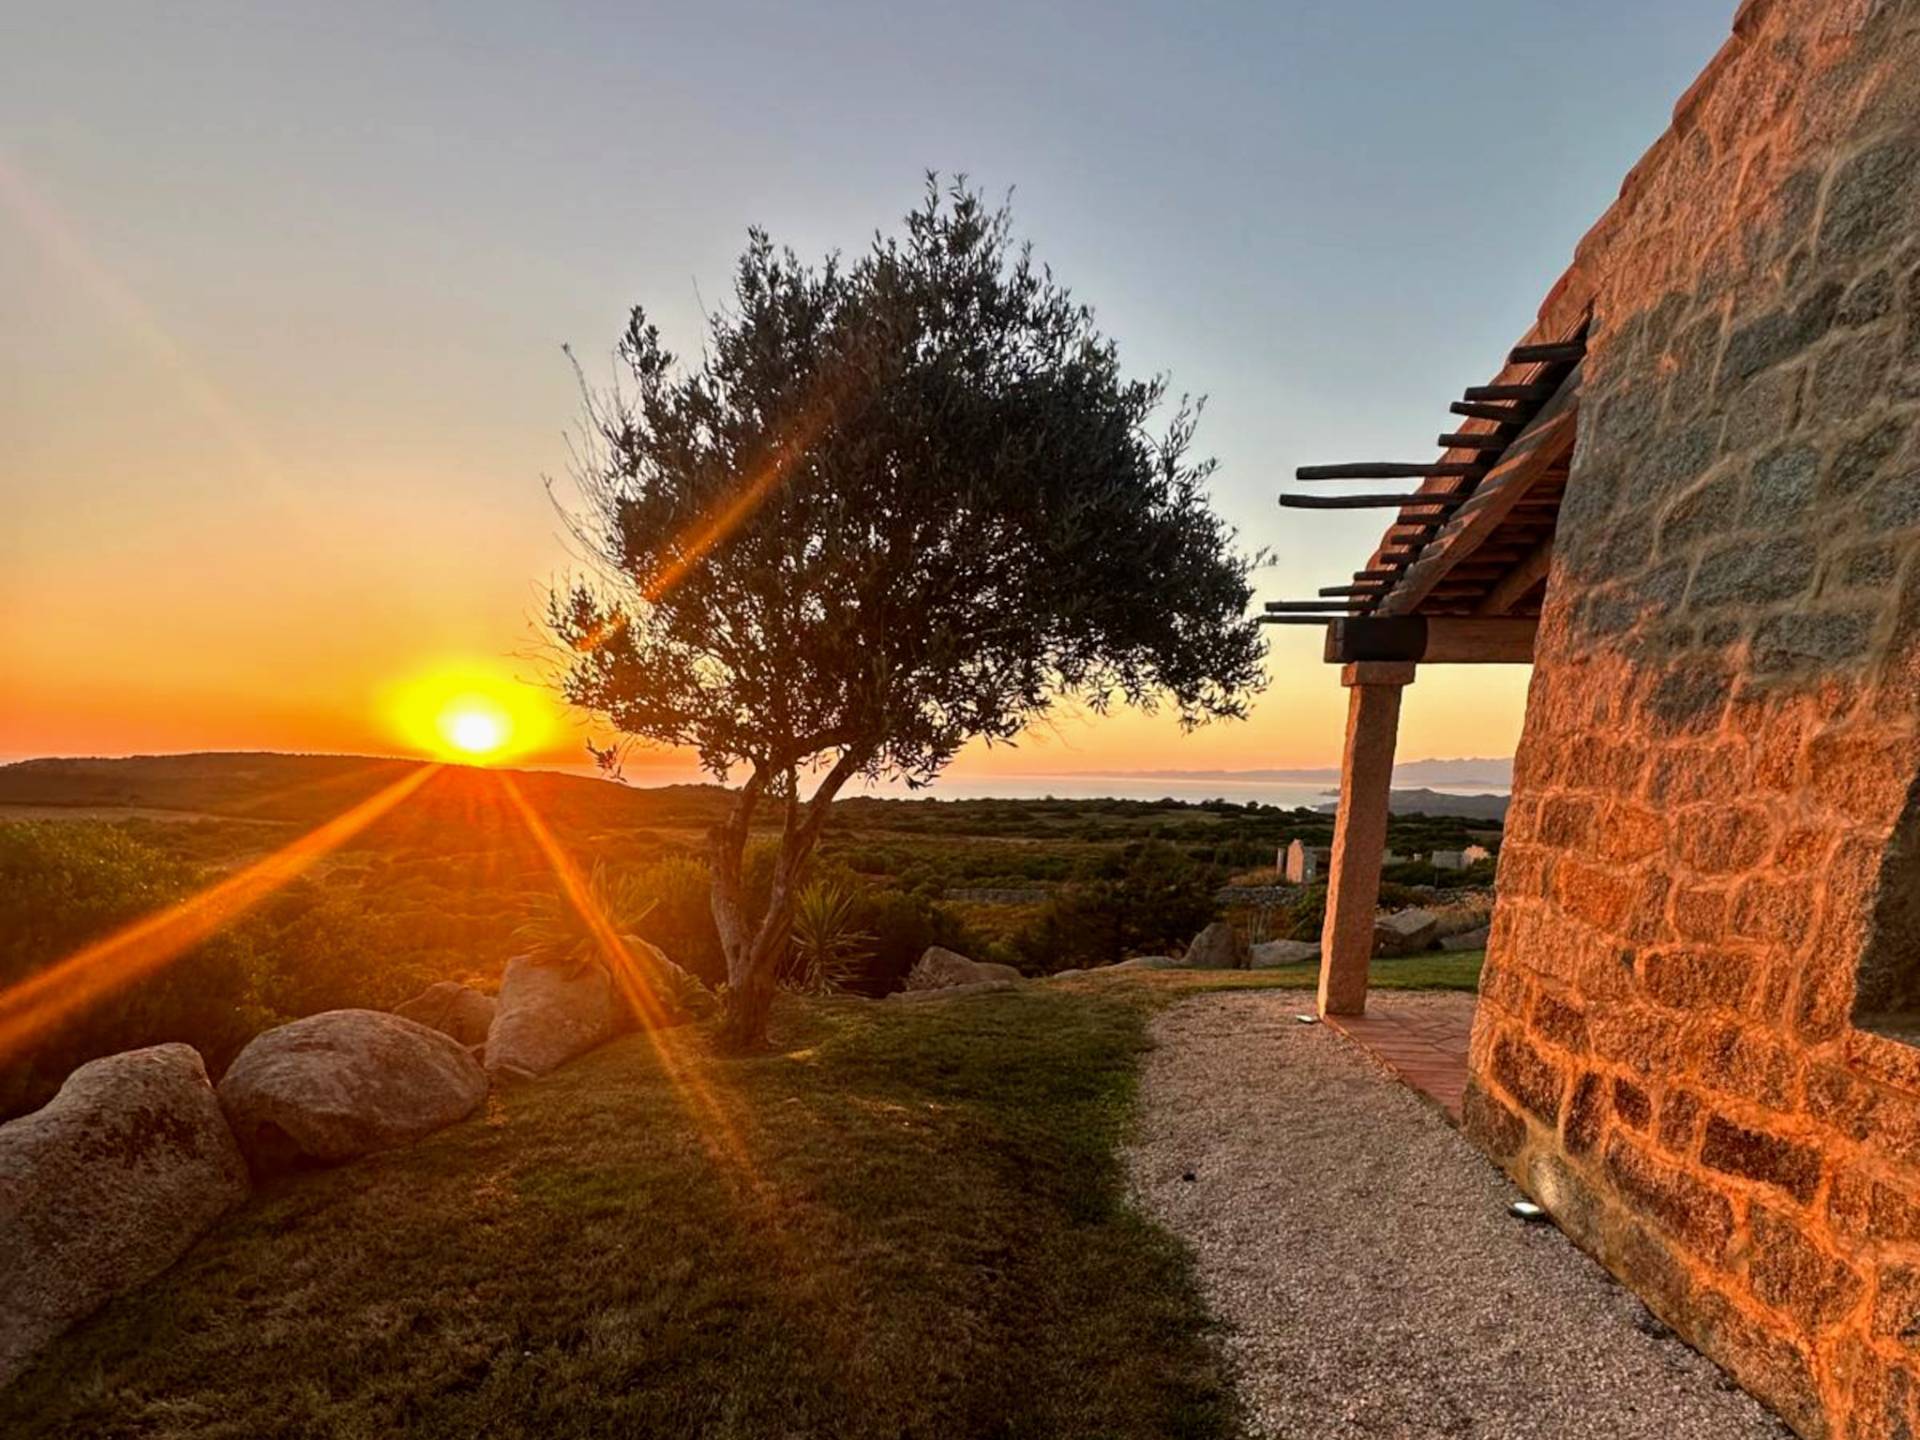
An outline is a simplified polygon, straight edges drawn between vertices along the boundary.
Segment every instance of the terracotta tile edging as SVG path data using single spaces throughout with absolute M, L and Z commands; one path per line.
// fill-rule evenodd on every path
M 1464 1034 L 1458 1052 L 1443 1048 L 1427 1037 L 1434 1028 L 1430 1020 L 1418 1027 L 1383 1015 L 1350 1017 L 1323 1015 L 1321 1021 L 1366 1056 L 1369 1060 L 1438 1111 L 1455 1130 L 1460 1129 L 1467 1076 L 1467 1057 Z M 1414 1056 L 1404 1053 L 1409 1047 L 1424 1053 Z

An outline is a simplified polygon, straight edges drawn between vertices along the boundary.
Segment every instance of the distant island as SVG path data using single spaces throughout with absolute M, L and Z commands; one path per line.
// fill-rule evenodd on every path
M 1394 771 L 1394 781 L 1409 787 L 1446 786 L 1506 790 L 1512 786 L 1513 757 L 1495 758 L 1422 759 L 1398 763 Z M 1337 767 L 1285 769 L 1195 770 L 1161 769 L 1101 772 L 1129 778 L 1176 780 L 1197 782 L 1218 781 L 1337 784 L 1341 775 Z
M 1441 792 L 1426 788 L 1392 789 L 1389 801 L 1389 812 L 1396 815 L 1424 814 L 1428 816 L 1471 819 L 1503 822 L 1509 806 L 1510 796 L 1503 794 L 1457 794 Z M 1320 813 L 1333 814 L 1338 810 L 1337 800 L 1316 807 Z

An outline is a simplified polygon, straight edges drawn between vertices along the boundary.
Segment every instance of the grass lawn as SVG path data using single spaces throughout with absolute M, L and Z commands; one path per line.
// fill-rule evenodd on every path
M 268 1185 L 166 1275 L 77 1327 L 0 1397 L 0 1433 L 10 1437 L 710 1436 L 715 1437 L 1212 1437 L 1238 1434 L 1238 1412 L 1182 1249 L 1126 1207 L 1119 1156 L 1150 1010 L 1199 989 L 1310 985 L 1312 977 L 1278 972 L 1134 972 L 920 1005 L 781 1001 L 772 1055 L 704 1064 L 724 1127 L 685 1106 L 645 1037 L 628 1037 L 540 1082 L 493 1096 L 483 1114 L 409 1149 Z M 1375 984 L 1469 983 L 1478 955 L 1377 963 Z M 732 1151 L 711 1138 L 728 1127 L 739 1137 Z
M 1189 993 L 1223 990 L 1281 988 L 1313 990 L 1318 984 L 1318 962 L 1253 971 L 1185 971 L 1174 969 L 1155 971 L 1130 971 L 1109 977 L 1096 970 L 1060 983 L 1109 990 L 1125 982 L 1141 985 L 1154 1000 L 1163 1001 Z M 1408 957 L 1372 960 L 1368 982 L 1372 988 L 1387 990 L 1432 990 L 1477 991 L 1485 951 L 1429 952 Z

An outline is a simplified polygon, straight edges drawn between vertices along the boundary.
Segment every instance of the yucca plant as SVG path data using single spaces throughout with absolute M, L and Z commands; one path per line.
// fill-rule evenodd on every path
M 795 986 L 808 993 L 825 994 L 843 990 L 858 972 L 859 966 L 871 953 L 874 936 L 855 928 L 853 890 L 839 878 L 813 881 L 801 890 L 796 904 L 792 928 L 792 944 L 799 963 Z
M 644 980 L 668 1017 L 701 1017 L 711 1012 L 716 997 L 701 981 L 636 932 L 658 904 L 646 872 L 615 872 L 597 861 L 586 884 L 588 902 L 625 947 L 631 960 L 645 972 Z M 519 947 L 542 962 L 579 971 L 598 961 L 613 966 L 615 957 L 603 956 L 600 932 L 566 894 L 543 894 L 529 899 L 526 916 L 511 936 Z
M 527 901 L 525 917 L 511 934 L 515 944 L 544 963 L 580 968 L 601 958 L 601 942 L 595 926 L 567 894 L 561 893 L 535 895 Z M 600 919 L 622 940 L 638 939 L 637 928 L 657 903 L 631 871 L 616 872 L 597 861 L 586 884 L 587 900 Z

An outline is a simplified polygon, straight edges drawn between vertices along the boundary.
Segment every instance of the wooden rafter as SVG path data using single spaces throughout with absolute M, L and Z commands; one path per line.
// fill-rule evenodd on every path
M 1476 553 L 1514 511 L 1520 500 L 1570 456 L 1574 439 L 1582 370 L 1576 366 L 1519 434 L 1467 500 L 1410 561 L 1400 579 L 1383 598 L 1375 613 L 1384 616 L 1410 615 L 1449 572 Z M 1504 558 L 1517 562 L 1526 556 L 1515 554 Z M 1383 547 L 1383 555 L 1392 555 L 1393 547 Z M 1492 552 L 1479 556 L 1484 561 L 1492 558 Z
M 1478 613 L 1488 615 L 1505 615 L 1543 583 L 1550 570 L 1553 553 L 1553 542 L 1550 538 L 1543 541 L 1525 558 L 1491 587 L 1477 609 Z

